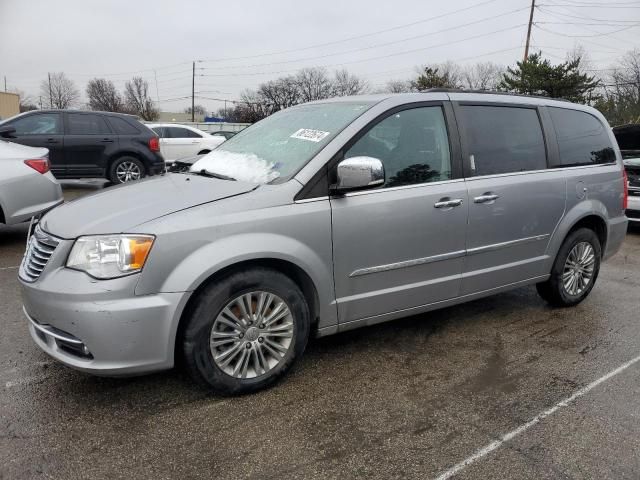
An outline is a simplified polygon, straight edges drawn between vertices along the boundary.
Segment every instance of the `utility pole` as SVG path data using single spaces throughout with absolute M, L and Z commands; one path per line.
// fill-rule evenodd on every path
M 39 96 L 39 107 L 41 111 L 42 109 L 42 96 Z
M 192 122 L 195 122 L 195 111 L 194 113 L 195 103 L 194 99 L 195 97 L 195 61 L 193 62 L 192 81 Z
M 52 92 L 51 81 L 51 76 L 49 72 L 48 74 L 48 82 L 50 98 L 50 107 L 52 110 L 53 106 Z
M 531 33 L 534 13 L 535 5 L 535 0 L 532 0 L 527 34 L 524 55 L 523 62 L 526 62 L 528 58 Z
M 224 112 L 225 122 L 227 118 L 227 101 L 225 98 L 224 103 Z
M 4 76 L 4 91 L 7 92 L 7 83 L 6 76 Z

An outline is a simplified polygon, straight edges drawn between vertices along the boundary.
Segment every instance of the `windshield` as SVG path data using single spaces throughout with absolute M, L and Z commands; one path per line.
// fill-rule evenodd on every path
M 274 114 L 235 135 L 198 161 L 190 168 L 191 172 L 199 172 L 203 171 L 255 183 L 283 182 L 289 179 L 351 122 L 374 104 L 366 102 L 335 102 L 297 106 Z

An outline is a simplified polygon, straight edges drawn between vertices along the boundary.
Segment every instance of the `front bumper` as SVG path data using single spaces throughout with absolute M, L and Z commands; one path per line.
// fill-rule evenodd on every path
M 58 268 L 49 272 L 43 272 L 43 276 L 33 283 L 21 282 L 25 314 L 29 321 L 29 329 L 34 342 L 48 354 L 65 365 L 92 374 L 108 376 L 125 376 L 172 368 L 174 361 L 175 334 L 180 315 L 188 297 L 188 293 L 162 293 L 153 295 L 135 296 L 134 291 L 137 280 L 136 275 L 112 280 L 100 281 L 93 280 L 84 273 L 64 268 Z

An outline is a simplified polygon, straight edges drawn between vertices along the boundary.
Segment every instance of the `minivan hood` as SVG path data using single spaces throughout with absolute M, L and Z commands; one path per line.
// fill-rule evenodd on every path
M 83 235 L 119 233 L 126 233 L 138 225 L 175 212 L 199 205 L 250 192 L 258 187 L 254 184 L 236 181 L 222 180 L 195 175 L 175 174 L 167 174 L 135 182 L 108 188 L 59 206 L 44 216 L 40 225 L 45 231 L 62 238 L 71 239 Z

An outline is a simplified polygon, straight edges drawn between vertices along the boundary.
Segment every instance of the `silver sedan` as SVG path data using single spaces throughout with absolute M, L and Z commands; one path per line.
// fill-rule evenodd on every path
M 63 202 L 62 190 L 59 184 L 49 169 L 48 150 L 44 148 L 37 148 L 25 146 L 0 140 L 0 201 L 0 222 L 8 225 L 23 222 L 52 208 Z

